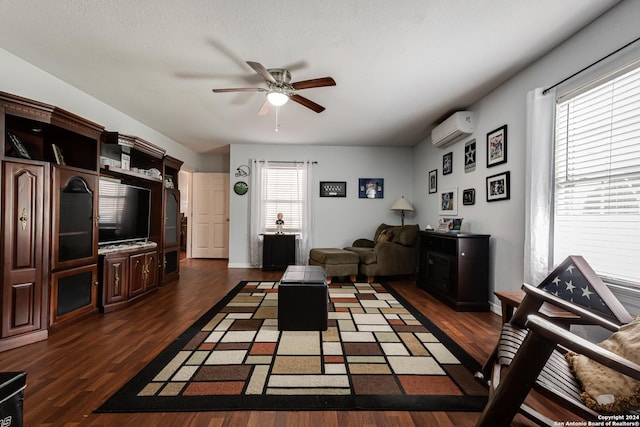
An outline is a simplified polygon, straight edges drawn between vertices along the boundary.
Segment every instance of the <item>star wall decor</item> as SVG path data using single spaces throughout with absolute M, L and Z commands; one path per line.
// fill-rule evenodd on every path
M 465 149 L 464 151 L 465 155 L 465 159 L 464 164 L 465 174 L 470 172 L 475 171 L 476 165 L 476 140 L 474 139 L 465 143 Z

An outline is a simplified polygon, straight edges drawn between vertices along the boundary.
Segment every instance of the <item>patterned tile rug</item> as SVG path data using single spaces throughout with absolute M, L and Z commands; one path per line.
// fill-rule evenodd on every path
M 232 410 L 345 410 L 349 409 L 398 410 L 481 411 L 487 400 L 487 391 L 473 379 L 473 373 L 481 367 L 454 342 L 394 291 L 381 283 L 336 283 L 330 285 L 329 323 L 327 331 L 279 331 L 277 325 L 277 281 L 242 282 L 104 404 L 96 412 L 154 412 Z

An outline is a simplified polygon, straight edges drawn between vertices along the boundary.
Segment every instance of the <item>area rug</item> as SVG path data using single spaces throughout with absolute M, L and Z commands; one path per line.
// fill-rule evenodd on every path
M 392 289 L 381 283 L 336 283 L 329 286 L 330 299 L 328 329 L 324 331 L 279 331 L 277 325 L 278 281 L 242 282 L 96 411 L 101 412 L 150 412 L 240 410 L 352 410 L 481 411 L 487 400 L 487 390 L 472 378 L 480 366 L 452 340 Z

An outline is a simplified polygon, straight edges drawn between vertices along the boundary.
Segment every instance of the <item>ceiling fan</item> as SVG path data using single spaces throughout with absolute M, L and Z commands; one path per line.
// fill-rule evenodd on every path
M 264 115 L 268 113 L 270 109 L 270 105 L 279 106 L 283 105 L 290 100 L 298 103 L 318 113 L 324 111 L 325 107 L 297 94 L 297 90 L 337 85 L 332 77 L 326 77 L 307 80 L 291 83 L 291 74 L 288 70 L 276 68 L 268 69 L 258 62 L 246 61 L 249 66 L 266 81 L 268 88 L 239 88 L 211 89 L 214 93 L 237 92 L 267 92 L 266 98 L 262 106 L 258 112 L 259 115 Z

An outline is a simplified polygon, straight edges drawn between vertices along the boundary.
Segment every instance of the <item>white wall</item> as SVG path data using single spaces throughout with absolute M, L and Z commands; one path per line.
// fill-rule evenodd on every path
M 232 190 L 233 184 L 239 180 L 249 182 L 248 178 L 236 178 L 233 173 L 237 167 L 248 162 L 250 158 L 272 160 L 306 160 L 317 161 L 314 184 L 316 240 L 314 247 L 348 247 L 356 238 L 365 237 L 372 238 L 376 227 L 381 223 L 400 224 L 400 215 L 389 210 L 397 198 L 403 195 L 412 202 L 413 187 L 412 148 L 314 146 L 234 144 L 231 148 L 230 161 L 230 240 L 229 267 L 246 267 L 250 266 L 248 241 L 249 219 L 249 194 L 238 196 Z M 384 199 L 358 199 L 358 178 L 384 178 Z M 319 198 L 319 181 L 347 181 L 347 198 Z M 409 214 L 405 219 L 406 224 L 415 223 Z
M 476 129 L 473 135 L 467 139 L 475 138 L 477 143 L 477 166 L 475 172 L 465 174 L 463 168 L 464 140 L 444 149 L 433 148 L 429 138 L 416 146 L 414 160 L 414 197 L 418 214 L 417 221 L 421 224 L 436 223 L 438 218 L 437 196 L 428 194 L 426 187 L 428 171 L 438 168 L 438 189 L 457 186 L 460 198 L 463 188 L 476 188 L 476 205 L 459 207 L 458 216 L 471 223 L 471 232 L 491 234 L 491 267 L 490 271 L 491 297 L 495 303 L 494 290 L 518 290 L 523 280 L 524 224 L 525 111 L 525 98 L 528 91 L 538 87 L 547 88 L 640 36 L 640 28 L 637 23 L 640 13 L 640 1 L 623 1 L 620 5 L 592 23 L 570 39 L 469 108 L 475 113 Z M 486 168 L 486 134 L 504 124 L 508 126 L 508 163 L 490 168 Z M 503 171 L 511 171 L 511 200 L 486 203 L 486 177 Z M 442 177 L 442 154 L 454 152 L 454 174 Z
M 0 48 L 0 91 L 6 92 L 56 106 L 104 126 L 107 131 L 114 131 L 139 137 L 165 149 L 167 154 L 184 161 L 186 169 L 195 170 L 201 170 L 207 168 L 202 163 L 202 159 L 198 154 L 112 107 L 14 55 L 5 50 Z

